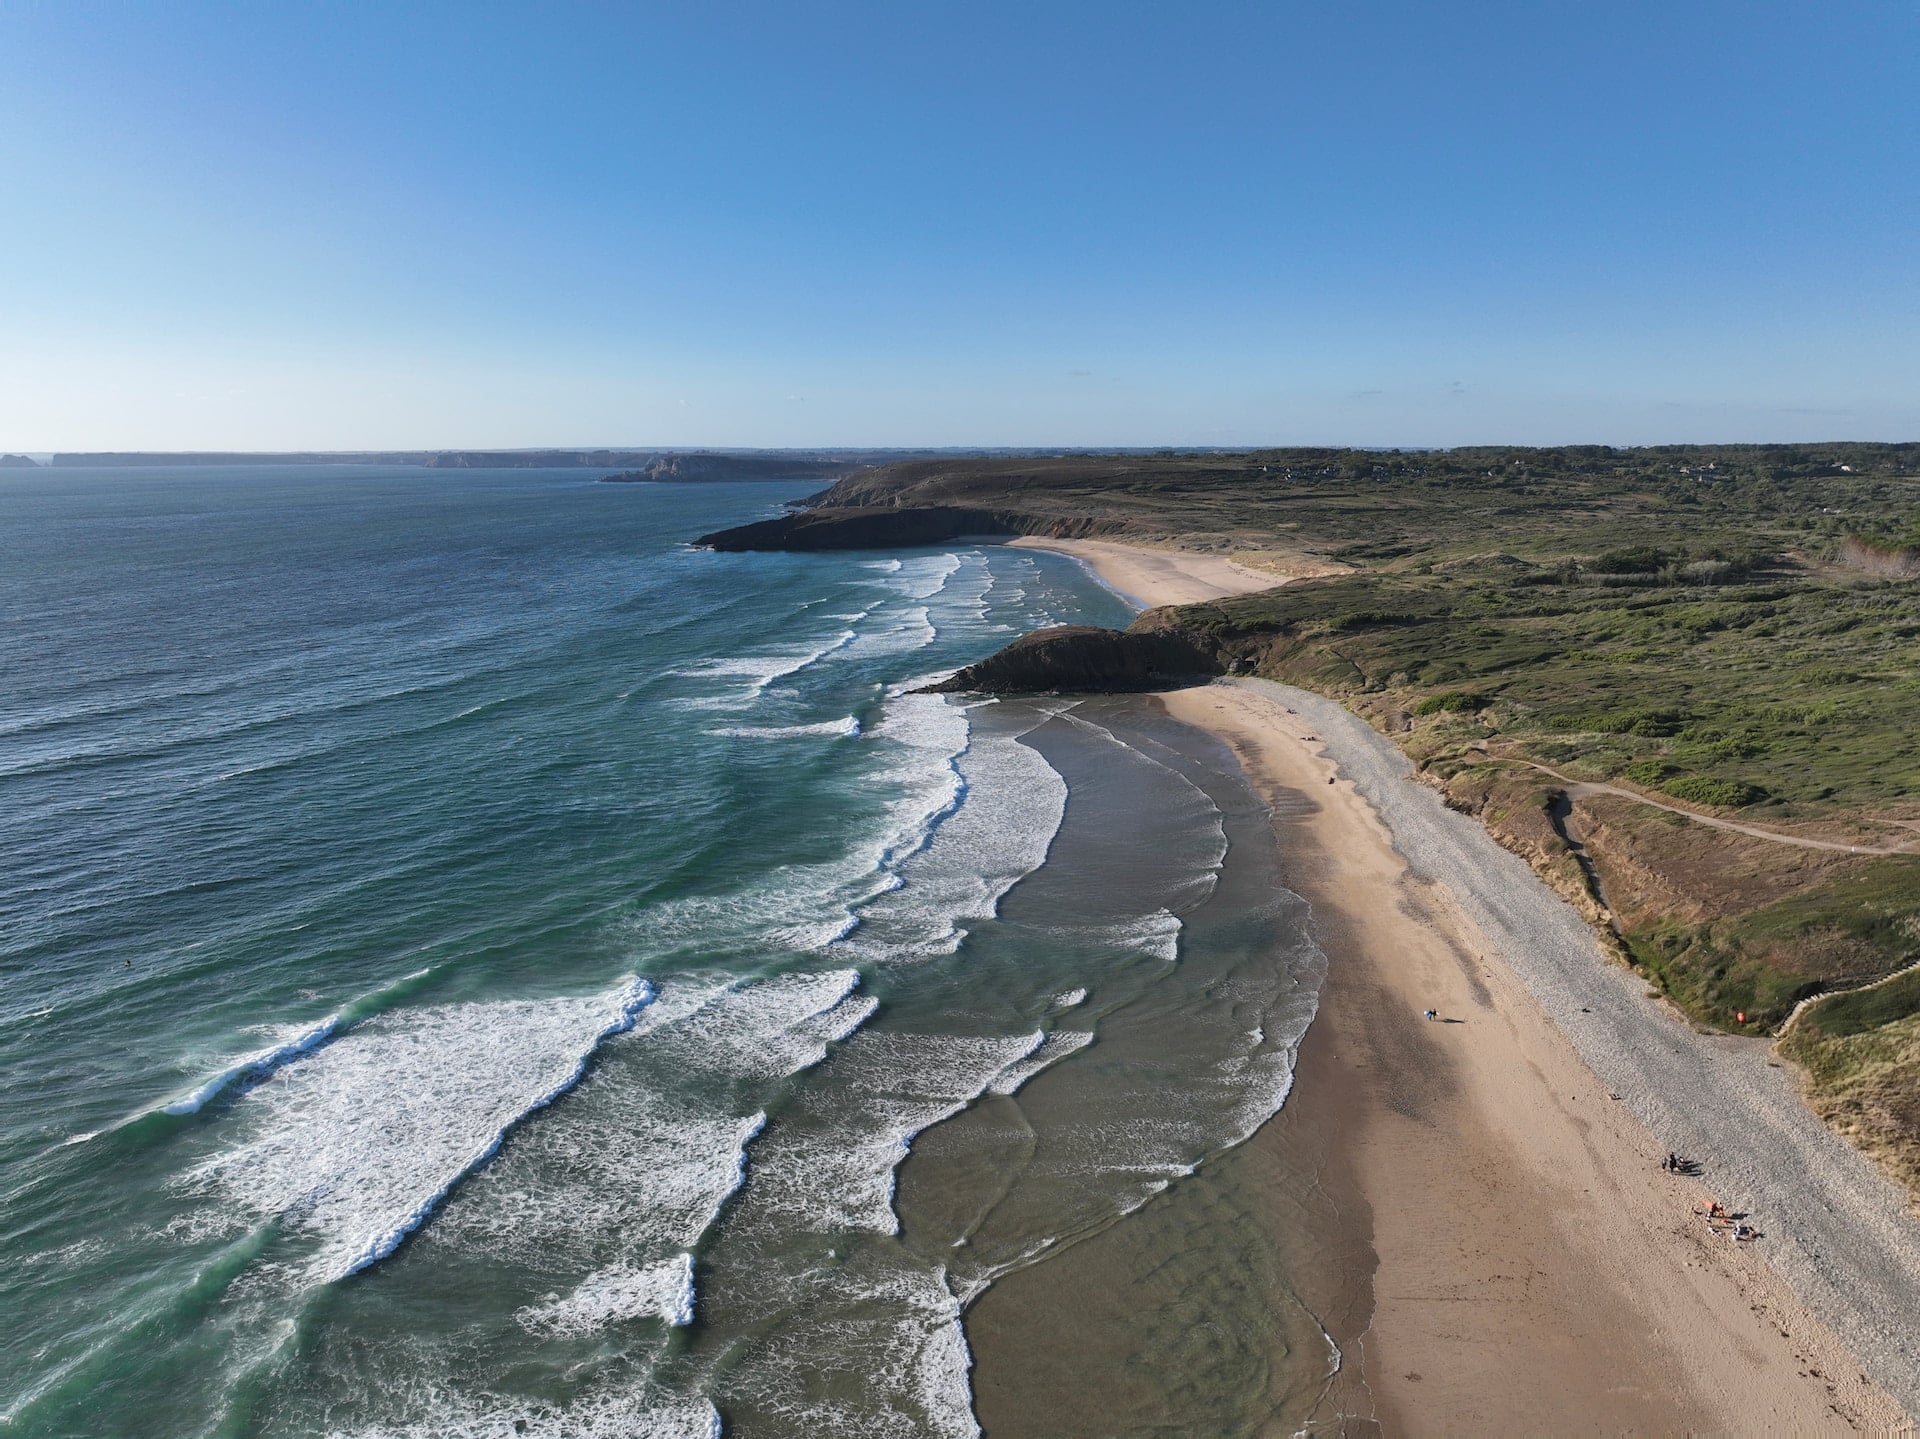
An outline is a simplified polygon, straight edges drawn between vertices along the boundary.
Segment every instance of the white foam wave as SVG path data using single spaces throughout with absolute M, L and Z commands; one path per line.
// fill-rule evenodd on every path
M 739 1077 L 779 1078 L 810 1068 L 825 1058 L 829 1046 L 850 1035 L 878 1007 L 875 999 L 858 993 L 860 974 L 852 968 L 785 975 L 729 986 L 709 994 L 698 1006 L 648 1034 L 657 1053 L 670 1045 L 676 1060 Z
M 939 823 L 959 808 L 965 796 L 965 783 L 957 762 L 970 743 L 970 725 L 965 711 L 934 695 L 899 694 L 890 696 L 874 735 L 887 745 L 896 747 L 894 762 L 883 778 L 897 788 L 898 796 L 889 806 L 890 836 L 881 851 L 880 864 L 891 870 L 926 846 Z
M 635 918 L 630 925 L 638 939 L 656 953 L 684 944 L 701 952 L 732 943 L 805 952 L 826 950 L 858 926 L 857 907 L 896 886 L 899 880 L 882 867 L 878 853 L 853 853 L 822 864 L 781 866 L 745 892 L 690 896 L 670 901 Z
M 631 1025 L 654 991 L 637 977 L 610 994 L 580 999 L 457 1004 L 391 1012 L 375 1017 L 281 1074 L 281 1082 L 252 1089 L 235 1109 L 251 1131 L 242 1144 L 189 1170 L 184 1183 L 246 1212 L 275 1217 L 317 1242 L 304 1270 L 314 1282 L 341 1278 L 387 1257 L 428 1217 L 454 1184 L 494 1155 L 514 1125 L 579 1082 L 597 1045 Z
M 802 1123 L 771 1129 L 754 1151 L 755 1191 L 761 1201 L 817 1232 L 860 1231 L 891 1235 L 900 1231 L 893 1204 L 895 1173 L 918 1133 L 967 1107 L 1013 1064 L 1031 1055 L 1045 1040 L 1041 1033 L 1007 1037 L 882 1033 L 868 1031 L 855 1036 L 837 1055 L 834 1081 L 842 1096 L 826 1133 Z
M 988 1092 L 1004 1096 L 1014 1095 L 1029 1080 L 1043 1070 L 1088 1046 L 1095 1038 L 1091 1031 L 1068 1030 L 1054 1032 L 1032 1053 L 1008 1066 L 988 1085 Z
M 749 680 L 748 693 L 757 694 L 777 680 L 789 677 L 850 645 L 859 637 L 857 630 L 847 629 L 822 643 L 806 648 L 777 651 L 770 654 L 748 655 L 711 659 L 671 672 L 678 678 L 743 678 Z
M 1031 722 L 1017 728 L 996 713 L 980 720 L 967 715 L 967 743 L 948 763 L 954 777 L 949 801 L 932 815 L 914 847 L 898 859 L 903 889 L 870 904 L 862 914 L 869 927 L 858 939 L 887 949 L 889 959 L 903 959 L 953 951 L 965 922 L 991 919 L 1012 887 L 1044 864 L 1065 815 L 1068 786 L 1039 752 L 1019 741 Z
M 342 1024 L 342 1015 L 335 1013 L 309 1027 L 292 1031 L 281 1042 L 237 1059 L 204 1081 L 192 1091 L 160 1106 L 160 1111 L 171 1115 L 184 1115 L 196 1112 L 235 1083 L 266 1078 L 283 1066 L 310 1054 L 334 1035 Z
M 764 1127 L 766 1115 L 728 1107 L 818 1063 L 873 1013 L 876 1001 L 857 992 L 858 972 L 844 970 L 723 984 L 669 979 L 632 1033 L 610 1049 L 602 1072 L 606 1082 L 588 1088 L 570 1108 L 565 1122 L 530 1129 L 508 1155 L 465 1187 L 425 1236 L 426 1243 L 501 1256 L 561 1278 L 611 1268 L 646 1268 L 696 1246 L 746 1179 L 748 1150 Z M 635 1106 L 633 1093 L 648 1094 L 648 1103 Z
M 840 719 L 808 724 L 781 726 L 735 726 L 716 729 L 708 733 L 721 737 L 780 739 L 814 736 L 857 737 L 861 734 L 861 726 L 857 717 L 850 715 Z
M 644 1388 L 638 1392 L 595 1393 L 565 1405 L 486 1393 L 457 1397 L 437 1391 L 423 1403 L 428 1412 L 415 1420 L 335 1432 L 343 1439 L 675 1439 L 722 1439 L 722 1418 L 709 1399 L 662 1394 Z
M 940 632 L 927 605 L 916 605 L 896 612 L 887 617 L 885 623 L 864 631 L 845 649 L 848 660 L 870 660 L 909 653 L 928 647 L 938 638 Z
M 961 557 L 956 552 L 941 555 L 917 557 L 901 563 L 900 568 L 893 572 L 895 588 L 901 593 L 919 601 L 933 598 L 945 589 L 950 579 L 962 566 Z
M 694 1312 L 693 1255 L 684 1252 L 673 1258 L 647 1265 L 618 1264 L 592 1273 L 568 1295 L 517 1310 L 514 1318 L 528 1330 L 580 1337 L 617 1324 L 645 1318 L 659 1318 L 672 1328 L 690 1325 Z

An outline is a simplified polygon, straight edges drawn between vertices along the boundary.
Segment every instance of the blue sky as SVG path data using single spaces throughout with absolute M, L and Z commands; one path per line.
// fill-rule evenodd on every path
M 1920 437 L 1920 3 L 1325 1 L 1319 3 L 607 4 L 0 4 L 0 449 L 362 446 L 1613 442 Z

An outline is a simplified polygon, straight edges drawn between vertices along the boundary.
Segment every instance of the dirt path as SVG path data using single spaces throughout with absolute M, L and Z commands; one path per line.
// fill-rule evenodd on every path
M 1789 835 L 1701 813 L 1648 797 L 1644 794 L 1604 783 L 1576 780 L 1540 763 L 1513 756 L 1499 756 L 1542 772 L 1566 784 L 1570 801 L 1598 793 L 1614 795 L 1674 814 L 1704 825 L 1799 848 L 1867 855 L 1895 855 L 1920 853 L 1920 842 L 1888 847 L 1860 845 Z

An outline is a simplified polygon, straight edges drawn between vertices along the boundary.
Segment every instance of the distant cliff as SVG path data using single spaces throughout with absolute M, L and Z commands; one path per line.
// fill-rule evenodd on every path
M 1066 626 L 1040 630 L 1021 637 L 993 655 L 928 688 L 932 692 L 975 692 L 1004 695 L 1064 692 L 1116 692 L 1164 688 L 1192 678 L 1220 674 L 1223 668 L 1213 652 L 1178 630 L 1162 626 L 1156 619 L 1123 631 L 1086 626 Z
M 660 456 L 639 469 L 626 470 L 602 477 L 608 483 L 656 483 L 771 481 L 804 479 L 835 480 L 861 467 L 861 461 L 842 458 L 817 458 L 774 455 L 747 455 L 698 452 Z
M 0 454 L 0 468 L 39 468 L 39 463 L 28 456 L 17 454 Z

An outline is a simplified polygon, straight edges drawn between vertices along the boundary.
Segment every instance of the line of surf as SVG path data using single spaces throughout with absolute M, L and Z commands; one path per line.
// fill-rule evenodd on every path
M 412 972 L 364 994 L 282 1042 L 242 1056 L 222 1067 L 186 1093 L 138 1112 L 101 1132 L 123 1131 L 159 1116 L 185 1117 L 201 1112 L 206 1106 L 227 1092 L 256 1085 L 285 1067 L 307 1057 L 363 1021 L 417 992 L 436 972 L 434 965 Z
M 390 1256 L 421 1225 L 461 1179 L 474 1172 L 497 1153 L 512 1130 L 533 1114 L 551 1105 L 579 1083 L 585 1075 L 595 1050 L 609 1037 L 633 1029 L 641 1011 L 655 999 L 656 990 L 647 980 L 635 977 L 623 991 L 608 1022 L 589 1039 L 566 1074 L 509 1118 L 403 1219 L 348 1260 L 336 1277 L 346 1278 Z

